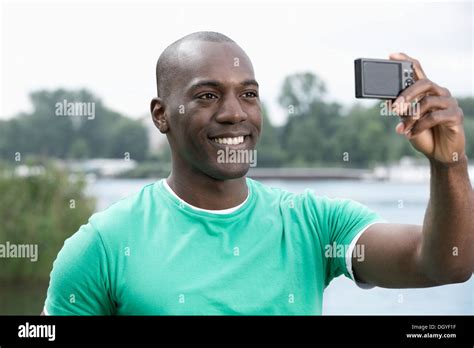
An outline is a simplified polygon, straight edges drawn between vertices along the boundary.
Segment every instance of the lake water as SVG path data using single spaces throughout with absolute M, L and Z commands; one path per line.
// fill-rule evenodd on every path
M 342 276 L 333 280 L 326 290 L 324 296 L 323 314 L 408 314 L 412 315 L 421 314 L 427 315 L 432 314 L 473 314 L 474 292 L 474 278 L 465 283 L 432 288 L 416 289 L 389 289 L 375 288 L 368 290 L 358 288 L 351 280 Z M 313 190 L 318 195 L 325 195 L 331 197 L 340 197 L 354 199 L 366 205 L 378 213 L 389 222 L 400 223 L 422 224 L 425 210 L 429 195 L 429 184 L 413 184 L 389 182 L 335 181 L 310 181 L 260 180 L 270 186 L 282 188 L 295 193 L 302 192 L 308 188 Z M 145 185 L 154 181 L 153 179 L 100 179 L 89 185 L 88 192 L 97 198 L 97 210 L 102 210 L 119 199 L 138 191 Z

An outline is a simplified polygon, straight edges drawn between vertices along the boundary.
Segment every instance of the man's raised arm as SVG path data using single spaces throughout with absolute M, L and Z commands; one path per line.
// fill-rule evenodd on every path
M 430 161 L 431 170 L 430 199 L 422 226 L 397 224 L 375 224 L 368 228 L 359 239 L 358 244 L 364 245 L 365 257 L 362 263 L 353 258 L 353 267 L 356 277 L 363 282 L 383 287 L 396 288 L 433 286 L 467 281 L 472 274 L 474 266 L 474 195 L 468 174 L 468 162 L 465 153 L 465 139 L 463 125 L 463 114 L 457 103 L 448 90 L 427 79 L 419 62 L 403 54 L 392 54 L 391 59 L 412 61 L 417 79 L 416 83 L 404 90 L 394 103 L 393 107 L 402 118 L 395 131 L 405 135 L 415 149 L 423 153 Z M 411 103 L 419 101 L 419 110 L 415 116 L 403 116 Z

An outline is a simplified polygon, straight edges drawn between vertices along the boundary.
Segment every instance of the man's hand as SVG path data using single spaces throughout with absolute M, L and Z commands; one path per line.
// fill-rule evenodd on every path
M 404 60 L 412 62 L 415 74 L 415 83 L 401 92 L 399 96 L 392 105 L 394 110 L 398 112 L 402 121 L 397 125 L 396 130 L 399 134 L 404 133 L 415 149 L 426 155 L 428 158 L 444 164 L 449 164 L 457 161 L 465 156 L 465 139 L 463 125 L 463 113 L 447 88 L 441 87 L 427 78 L 418 60 L 410 57 L 403 53 L 395 53 L 390 55 L 391 60 Z M 420 104 L 415 108 L 417 112 L 411 115 L 405 115 L 413 102 Z
M 390 59 L 411 61 L 416 75 L 416 82 L 402 92 L 395 102 L 395 108 L 402 120 L 395 130 L 400 133 L 405 133 L 415 149 L 423 153 L 430 159 L 431 171 L 430 198 L 422 226 L 398 224 L 373 224 L 363 234 L 356 244 L 365 246 L 365 261 L 359 262 L 353 257 L 353 268 L 356 277 L 363 282 L 379 286 L 393 288 L 434 286 L 465 281 L 471 277 L 474 267 L 474 195 L 468 174 L 463 125 L 463 114 L 456 101 L 447 89 L 439 86 L 427 79 L 418 61 L 403 54 L 399 53 L 390 55 Z M 413 101 L 419 102 L 419 112 L 414 116 L 402 116 Z

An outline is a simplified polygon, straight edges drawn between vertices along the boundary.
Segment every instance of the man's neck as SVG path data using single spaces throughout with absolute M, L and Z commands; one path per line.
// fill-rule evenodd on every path
M 173 167 L 172 174 L 167 178 L 167 182 L 171 189 L 182 199 L 189 204 L 203 209 L 214 210 L 228 209 L 237 206 L 246 200 L 248 193 L 248 189 L 245 177 L 228 180 L 217 180 L 208 176 L 201 172 L 193 172 Z

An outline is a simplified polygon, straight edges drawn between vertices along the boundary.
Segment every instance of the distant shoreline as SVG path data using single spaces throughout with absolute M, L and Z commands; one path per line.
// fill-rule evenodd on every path
M 260 179 L 273 179 L 296 180 L 313 180 L 315 179 L 320 180 L 362 180 L 370 178 L 373 172 L 372 170 L 364 169 L 334 168 L 250 168 L 247 176 L 251 178 Z

